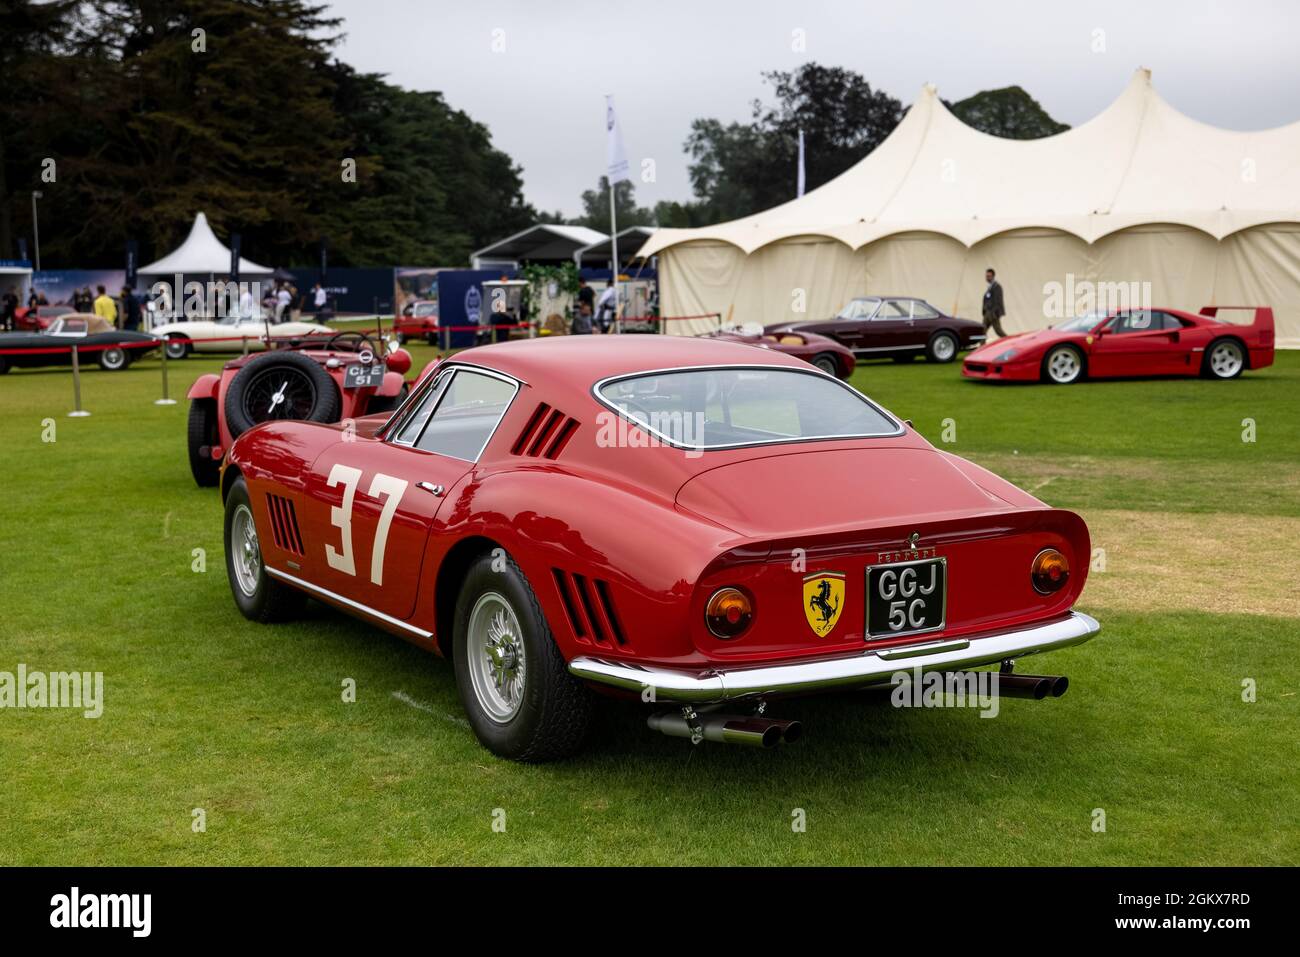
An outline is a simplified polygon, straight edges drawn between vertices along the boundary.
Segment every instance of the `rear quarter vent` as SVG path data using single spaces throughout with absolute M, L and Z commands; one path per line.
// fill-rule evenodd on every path
M 511 454 L 553 460 L 557 459 L 578 428 L 577 421 L 545 403 L 540 403 L 530 416 L 511 447 Z
M 617 611 L 612 588 L 607 581 L 553 568 L 552 574 L 567 622 L 574 636 L 578 640 L 608 647 L 621 647 L 627 645 L 627 638 Z

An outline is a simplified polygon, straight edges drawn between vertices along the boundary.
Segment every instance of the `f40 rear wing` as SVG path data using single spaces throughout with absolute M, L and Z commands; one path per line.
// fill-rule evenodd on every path
M 1271 307 L 1238 306 L 1228 305 L 1220 305 L 1218 306 L 1204 306 L 1199 310 L 1199 314 L 1212 318 L 1219 318 L 1219 313 L 1225 311 L 1253 311 L 1254 317 L 1250 325 L 1271 330 L 1274 329 L 1274 315 Z

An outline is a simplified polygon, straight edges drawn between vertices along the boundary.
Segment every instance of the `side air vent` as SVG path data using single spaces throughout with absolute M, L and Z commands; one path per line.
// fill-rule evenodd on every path
M 293 503 L 290 499 L 272 494 L 267 494 L 267 502 L 274 543 L 281 550 L 300 556 L 303 554 L 303 547 L 295 510 Z
M 553 460 L 558 457 L 578 427 L 577 421 L 542 402 L 533 412 L 511 448 L 512 454 L 533 457 L 542 457 Z
M 610 586 L 603 580 L 569 573 L 559 569 L 552 569 L 558 593 L 569 624 L 575 636 L 579 639 L 603 645 L 625 645 L 627 640 L 615 608 Z

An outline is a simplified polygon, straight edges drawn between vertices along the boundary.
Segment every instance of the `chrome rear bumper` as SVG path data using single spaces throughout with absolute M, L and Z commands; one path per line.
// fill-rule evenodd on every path
M 1072 612 L 1066 617 L 1046 624 L 967 639 L 943 640 L 798 663 L 695 672 L 647 667 L 583 656 L 569 662 L 569 672 L 581 679 L 640 693 L 652 687 L 655 701 L 710 703 L 769 694 L 795 694 L 884 683 L 897 671 L 965 669 L 1082 643 L 1099 633 L 1100 623 L 1086 614 Z

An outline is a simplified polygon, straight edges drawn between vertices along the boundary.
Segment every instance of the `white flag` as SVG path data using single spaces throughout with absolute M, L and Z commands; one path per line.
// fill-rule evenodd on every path
M 798 158 L 797 181 L 797 197 L 802 197 L 805 192 L 805 158 L 804 135 L 801 128 L 798 133 Z
M 607 176 L 611 186 L 621 181 L 631 181 L 630 172 L 620 128 L 617 119 L 612 95 L 607 95 L 606 117 L 607 135 Z

